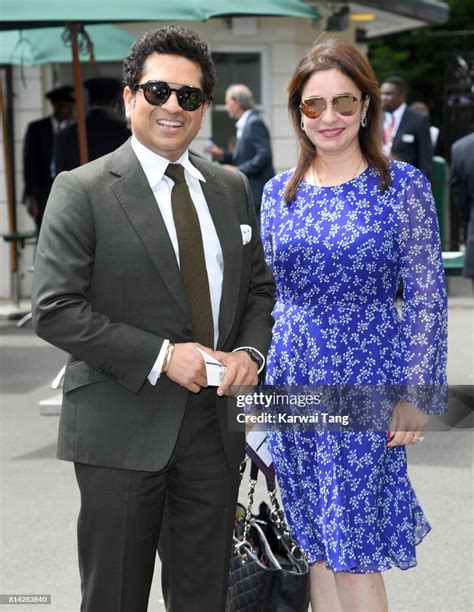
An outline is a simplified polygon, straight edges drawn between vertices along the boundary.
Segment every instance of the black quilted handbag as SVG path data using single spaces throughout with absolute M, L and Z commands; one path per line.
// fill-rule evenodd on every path
M 309 603 L 309 568 L 303 553 L 291 536 L 276 496 L 275 478 L 267 480 L 267 487 L 270 498 L 271 509 L 264 501 L 260 506 L 258 515 L 252 515 L 254 493 L 257 480 L 258 468 L 252 463 L 248 497 L 249 501 L 247 509 L 239 504 L 237 509 L 234 533 L 234 546 L 230 570 L 226 612 L 307 612 Z

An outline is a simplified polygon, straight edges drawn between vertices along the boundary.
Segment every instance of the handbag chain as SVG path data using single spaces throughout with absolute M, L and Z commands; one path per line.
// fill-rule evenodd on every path
M 275 483 L 271 487 L 267 481 L 267 490 L 271 504 L 271 510 L 270 517 L 277 529 L 284 536 L 291 542 L 291 548 L 288 552 L 296 562 L 302 562 L 305 558 L 305 554 L 298 544 L 294 540 L 285 519 L 284 513 L 277 499 Z M 248 503 L 245 519 L 242 541 L 235 545 L 235 552 L 243 559 L 247 559 L 247 555 L 245 547 L 249 543 L 251 524 L 253 518 L 252 513 L 254 501 L 254 497 L 257 479 L 249 478 Z M 240 477 L 242 481 L 246 465 L 246 459 L 240 464 Z

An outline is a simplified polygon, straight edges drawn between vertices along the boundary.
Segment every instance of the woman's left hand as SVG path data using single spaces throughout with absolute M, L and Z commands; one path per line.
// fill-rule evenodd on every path
M 387 447 L 392 447 L 402 445 L 413 444 L 423 439 L 425 430 L 429 419 L 427 415 L 413 404 L 404 401 L 400 401 L 395 405 L 390 427 L 393 437 L 391 441 L 387 443 Z

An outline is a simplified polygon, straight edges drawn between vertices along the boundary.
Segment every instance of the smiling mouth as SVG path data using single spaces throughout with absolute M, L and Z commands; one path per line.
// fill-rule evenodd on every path
M 155 122 L 159 125 L 163 127 L 179 128 L 183 126 L 183 123 L 179 121 L 162 119 L 159 119 Z
M 336 128 L 332 129 L 320 130 L 320 134 L 324 137 L 328 138 L 337 136 L 344 131 L 344 128 Z

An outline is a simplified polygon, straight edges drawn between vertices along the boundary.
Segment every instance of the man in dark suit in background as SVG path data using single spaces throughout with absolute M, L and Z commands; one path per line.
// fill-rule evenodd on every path
M 244 173 L 249 180 L 257 212 L 260 212 L 261 200 L 264 186 L 275 174 L 272 161 L 272 152 L 269 131 L 265 124 L 255 109 L 255 102 L 251 91 L 246 85 L 240 84 L 230 85 L 226 92 L 225 99 L 226 110 L 230 117 L 237 120 L 236 126 L 237 132 L 236 145 L 234 151 L 227 151 L 215 145 L 211 145 L 207 149 L 219 162 L 226 165 L 230 169 L 237 169 Z
M 88 103 L 89 107 L 86 117 L 86 127 L 89 162 L 113 151 L 126 141 L 131 136 L 125 120 L 120 114 L 120 98 L 122 89 L 120 81 L 113 78 L 100 77 L 88 79 L 83 83 L 88 93 Z M 78 141 L 77 124 L 73 124 L 59 134 L 56 150 L 56 169 L 58 173 L 64 170 L 70 170 L 80 165 Z
M 59 133 L 73 117 L 74 105 L 73 88 L 68 85 L 51 90 L 45 96 L 52 103 L 53 111 L 51 116 L 32 122 L 28 126 L 24 140 L 23 155 L 24 201 L 30 214 L 34 220 L 38 231 L 40 228 L 46 204 L 56 172 L 54 161 L 54 155 L 55 141 Z
M 433 159 L 433 148 L 430 135 L 429 119 L 426 115 L 408 107 L 406 103 L 407 85 L 403 79 L 396 76 L 385 78 L 381 86 L 381 94 L 382 104 L 385 111 L 383 129 L 384 151 L 395 158 L 409 163 L 418 168 L 430 179 L 432 171 Z
M 474 284 L 474 131 L 466 136 L 458 140 L 452 145 L 451 158 L 451 187 L 454 200 L 460 212 L 463 219 L 467 225 L 464 276 L 471 278 Z
M 216 73 L 207 47 L 191 30 L 171 26 L 147 33 L 133 45 L 124 63 L 124 102 L 133 137 L 113 153 L 57 177 L 51 193 L 37 250 L 33 288 L 33 320 L 37 334 L 70 354 L 65 375 L 57 457 L 74 462 L 81 495 L 78 536 L 83 612 L 146 612 L 159 539 L 164 600 L 169 612 L 219 612 L 224 611 L 241 461 L 244 455 L 244 433 L 233 433 L 226 396 L 230 385 L 255 385 L 271 340 L 274 283 L 265 262 L 249 185 L 245 176 L 189 154 L 189 147 L 199 131 L 213 94 Z M 209 385 L 200 347 L 228 368 L 217 388 Z M 160 539 L 164 503 L 167 507 L 167 534 Z

